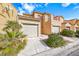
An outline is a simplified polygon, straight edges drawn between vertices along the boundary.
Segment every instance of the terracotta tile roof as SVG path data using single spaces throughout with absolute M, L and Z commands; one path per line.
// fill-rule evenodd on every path
M 75 19 L 71 20 L 64 20 L 63 24 L 69 23 L 73 25 L 78 24 L 79 24 L 79 20 L 73 20 Z

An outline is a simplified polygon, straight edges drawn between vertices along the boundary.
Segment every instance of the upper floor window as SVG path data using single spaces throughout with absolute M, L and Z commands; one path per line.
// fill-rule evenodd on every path
M 57 20 L 56 16 L 55 18 L 54 16 L 54 20 Z
M 54 20 L 60 21 L 60 17 L 56 16 L 55 18 L 54 16 Z
M 35 18 L 41 19 L 41 15 L 37 14 L 35 14 Z
M 48 19 L 51 19 L 50 15 L 49 17 L 48 15 Z
M 76 27 L 76 30 L 79 30 L 79 27 Z
M 67 30 L 70 30 L 70 27 L 66 27 Z
M 41 18 L 40 14 L 39 16 L 38 14 L 38 18 Z

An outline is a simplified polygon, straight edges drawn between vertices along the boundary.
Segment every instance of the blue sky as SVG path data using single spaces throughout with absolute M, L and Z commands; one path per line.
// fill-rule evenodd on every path
M 34 11 L 36 11 L 44 13 L 45 12 L 50 13 L 55 16 L 63 16 L 65 20 L 75 19 L 79 19 L 79 3 L 13 3 L 14 7 L 18 10 L 20 14 L 26 13 L 30 14 Z

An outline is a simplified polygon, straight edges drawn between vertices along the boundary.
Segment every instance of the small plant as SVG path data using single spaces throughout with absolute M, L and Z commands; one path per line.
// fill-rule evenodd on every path
M 50 47 L 54 47 L 54 48 L 63 46 L 67 43 L 63 40 L 63 38 L 57 34 L 52 34 L 50 35 L 49 36 L 49 37 L 46 42 L 46 44 Z
M 74 37 L 75 36 L 75 32 L 71 30 L 68 30 L 64 29 L 61 33 L 61 35 L 70 37 Z

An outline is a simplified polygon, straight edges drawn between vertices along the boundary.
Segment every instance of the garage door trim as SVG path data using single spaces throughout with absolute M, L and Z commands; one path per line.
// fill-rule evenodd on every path
M 36 25 L 37 27 L 37 36 L 39 36 L 39 24 L 33 24 L 25 23 L 21 23 L 24 25 L 32 25 L 32 26 Z

